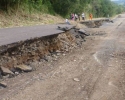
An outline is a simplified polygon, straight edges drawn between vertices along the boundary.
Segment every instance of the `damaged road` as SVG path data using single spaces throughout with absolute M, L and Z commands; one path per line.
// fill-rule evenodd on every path
M 34 68 L 36 68 L 37 69 L 32 72 L 28 73 L 20 74 L 15 77 L 10 79 L 6 78 L 4 80 L 8 85 L 8 87 L 4 89 L 0 89 L 0 99 L 3 100 L 124 100 L 125 98 L 125 63 L 125 48 L 124 46 L 125 42 L 124 37 L 125 39 L 125 14 L 122 14 L 121 17 L 115 19 L 113 23 L 105 23 L 99 28 L 87 28 L 85 29 L 89 35 L 89 36 L 82 40 L 85 40 L 80 44 L 75 42 L 71 43 L 72 42 L 67 42 L 65 43 L 66 40 L 69 41 L 68 38 L 64 38 L 60 40 L 64 43 L 73 44 L 68 47 L 73 47 L 73 49 L 67 49 L 67 45 L 63 50 L 67 51 L 65 52 L 60 50 L 55 53 L 52 54 L 53 58 L 52 59 L 47 57 L 46 57 L 48 61 L 44 60 L 40 62 L 32 62 L 30 66 L 38 66 Z M 74 34 L 75 38 L 81 41 L 82 36 L 80 36 L 80 38 Z M 63 33 L 60 37 L 65 37 Z M 80 46 L 76 46 L 77 43 Z M 73 41 L 74 39 L 69 38 Z M 69 34 L 68 35 L 70 38 Z

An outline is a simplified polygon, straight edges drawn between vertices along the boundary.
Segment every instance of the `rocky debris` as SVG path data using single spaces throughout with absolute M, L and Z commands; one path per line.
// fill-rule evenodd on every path
M 108 22 L 114 23 L 114 21 L 112 19 L 108 18 L 107 21 Z
M 14 73 L 7 68 L 1 66 L 0 69 L 2 73 L 2 75 L 8 75 L 6 74 L 14 75 Z
M 96 35 L 101 36 L 106 34 L 106 32 L 104 31 L 99 31 L 91 33 L 91 36 L 98 36 Z
M 2 71 L 0 69 L 0 78 L 1 80 L 3 76 L 2 75 Z
M 82 29 L 79 29 L 78 32 L 84 34 L 86 33 L 86 31 Z
M 81 29 L 79 30 L 78 31 L 78 32 L 87 36 L 91 35 L 89 34 L 85 31 L 86 30 Z
M 105 20 L 97 20 L 93 21 L 95 20 L 91 21 L 82 22 L 80 23 L 84 24 L 89 28 L 99 28 L 101 25 L 102 27 L 102 25 L 104 21 L 111 22 L 113 23 L 113 20 L 107 19 L 103 19 Z
M 64 31 L 68 31 L 68 27 L 62 27 L 58 26 L 58 29 Z
M 64 53 L 61 55 L 66 56 L 66 54 Z
M 90 21 L 84 24 L 86 25 L 86 26 L 90 28 L 95 28 L 96 26 L 95 22 L 94 21 Z
M 64 31 L 68 31 L 70 29 L 67 27 L 62 27 L 58 26 L 58 29 Z
M 95 21 L 95 27 L 93 28 L 100 28 L 98 27 L 102 26 L 103 21 Z
M 15 66 L 15 68 L 25 72 L 29 72 L 32 71 L 32 67 L 25 65 L 19 65 Z
M 75 30 L 71 30 L 73 34 L 72 34 L 74 38 L 75 36 L 76 46 L 81 47 L 82 43 L 85 41 L 85 37 L 86 35 L 79 32 L 78 33 L 78 29 L 77 31 Z
M 121 18 L 121 15 L 118 15 L 118 18 Z
M 19 72 L 16 72 L 13 74 L 18 75 L 19 75 Z
M 112 23 L 114 23 L 114 21 L 112 20 L 109 21 Z
M 7 83 L 3 82 L 0 82 L 0 87 L 2 87 L 6 88 L 7 87 Z
M 67 31 L 71 30 L 71 28 L 75 28 L 75 26 L 73 27 L 64 27 L 58 26 L 57 30 L 58 29 L 66 32 Z
M 77 82 L 81 81 L 77 78 L 72 79 Z
M 71 50 L 75 48 L 80 47 L 85 40 L 84 40 L 87 35 L 84 31 L 84 30 L 79 29 L 75 29 L 75 28 L 70 30 L 66 27 L 57 27 L 60 29 L 67 32 L 63 33 L 62 33 L 54 35 L 43 37 L 36 38 L 24 41 L 21 41 L 17 43 L 10 44 L 5 46 L 1 46 L 0 49 L 0 66 L 3 66 L 4 69 L 5 65 L 8 69 L 9 70 L 5 69 L 9 72 L 6 73 L 14 74 L 15 76 L 22 72 L 28 72 L 33 70 L 33 67 L 28 66 L 26 65 L 30 65 L 31 62 L 40 61 L 49 62 L 56 61 L 59 57 L 61 55 L 66 55 L 66 52 L 70 52 Z M 2 76 L 1 72 L 3 71 L 1 69 L 0 71 L 0 75 Z

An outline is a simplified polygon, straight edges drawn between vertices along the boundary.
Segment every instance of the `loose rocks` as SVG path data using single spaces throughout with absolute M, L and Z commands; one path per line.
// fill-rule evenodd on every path
M 6 88 L 7 87 L 7 83 L 3 82 L 0 82 L 0 87 L 2 87 Z
M 0 67 L 2 74 L 5 75 L 9 74 L 13 75 L 14 73 L 7 68 L 3 67 Z
M 25 72 L 29 72 L 32 71 L 32 67 L 25 65 L 18 65 L 16 66 L 15 67 L 15 68 L 21 70 Z
M 72 79 L 77 82 L 81 81 L 77 78 Z

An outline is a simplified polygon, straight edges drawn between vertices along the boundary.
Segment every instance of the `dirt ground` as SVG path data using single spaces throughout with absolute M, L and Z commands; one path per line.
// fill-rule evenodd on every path
M 125 45 L 125 27 L 124 29 L 125 23 L 125 14 L 122 14 L 120 18 L 116 18 L 113 23 L 104 23 L 104 25 L 99 28 L 96 28 L 92 29 L 86 28 L 90 33 L 91 35 L 86 38 L 86 41 L 81 48 L 77 48 L 74 50 L 61 56 L 60 57 L 57 61 L 50 63 L 36 63 L 36 66 L 37 64 L 39 70 L 34 71 L 30 73 L 27 73 L 23 74 L 11 79 L 6 79 L 8 86 L 7 88 L 3 89 L 0 90 L 0 100 L 125 100 Z

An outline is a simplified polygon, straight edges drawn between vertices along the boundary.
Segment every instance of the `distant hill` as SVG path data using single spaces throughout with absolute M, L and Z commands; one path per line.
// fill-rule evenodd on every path
M 119 0 L 115 1 L 112 2 L 114 2 L 121 5 L 125 4 L 125 0 Z

